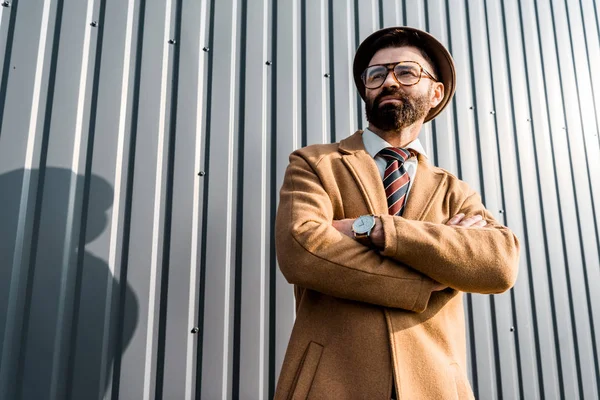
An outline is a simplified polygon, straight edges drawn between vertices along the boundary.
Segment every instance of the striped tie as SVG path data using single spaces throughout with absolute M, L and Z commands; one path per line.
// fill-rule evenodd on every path
M 377 154 L 387 160 L 387 163 L 383 179 L 383 183 L 387 198 L 389 214 L 401 216 L 403 212 L 409 186 L 410 178 L 403 165 L 406 160 L 411 157 L 410 151 L 405 149 L 393 147 L 386 147 Z

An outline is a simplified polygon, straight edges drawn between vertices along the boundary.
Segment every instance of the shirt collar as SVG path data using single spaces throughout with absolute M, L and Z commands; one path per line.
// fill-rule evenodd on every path
M 393 147 L 393 146 L 376 134 L 367 128 L 365 128 L 362 136 L 364 145 L 367 152 L 374 158 L 383 149 L 387 147 Z M 408 144 L 405 148 L 413 150 L 426 157 L 428 157 L 419 139 L 417 137 L 415 140 Z

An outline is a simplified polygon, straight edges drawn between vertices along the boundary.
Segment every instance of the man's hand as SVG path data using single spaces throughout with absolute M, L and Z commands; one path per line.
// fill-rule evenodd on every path
M 355 219 L 343 219 L 341 220 L 334 220 L 332 224 L 334 228 L 338 230 L 340 232 L 351 238 L 354 238 L 352 227 L 354 220 Z
M 478 228 L 479 227 L 483 227 L 487 225 L 487 222 L 483 219 L 481 215 L 475 215 L 471 217 L 465 219 L 465 214 L 460 213 L 449 219 L 446 223 L 446 225 L 451 226 L 458 226 L 467 228 L 470 227 Z

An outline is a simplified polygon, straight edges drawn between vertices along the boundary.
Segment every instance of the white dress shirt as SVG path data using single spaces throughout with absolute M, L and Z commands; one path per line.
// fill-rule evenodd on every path
M 383 178 L 387 162 L 383 157 L 377 155 L 381 150 L 387 147 L 394 147 L 379 136 L 371 131 L 367 128 L 365 128 L 362 136 L 364 145 L 367 152 L 373 157 L 383 181 Z M 417 157 L 413 156 L 404 162 L 404 167 L 410 178 L 409 187 L 407 193 L 407 199 L 414 182 L 418 165 L 418 161 Z M 417 138 L 406 146 L 405 148 L 413 150 L 426 157 L 427 157 L 424 149 L 418 138 Z

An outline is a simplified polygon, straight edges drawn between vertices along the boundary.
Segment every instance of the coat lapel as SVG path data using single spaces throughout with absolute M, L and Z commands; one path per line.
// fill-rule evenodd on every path
M 436 173 L 423 155 L 418 154 L 418 166 L 415 178 L 413 182 L 403 214 L 403 218 L 414 220 L 422 220 L 431 207 L 432 201 L 436 196 L 439 191 L 443 189 L 446 177 L 444 174 Z
M 342 160 L 352 175 L 358 186 L 370 212 L 375 215 L 387 214 L 388 208 L 384 187 L 376 165 L 372 157 L 365 149 L 362 137 L 362 131 L 358 131 L 340 142 L 339 151 L 343 154 Z M 434 172 L 424 156 L 418 155 L 419 164 L 416 175 L 403 215 L 404 219 L 421 220 L 429 209 L 432 201 L 438 191 L 444 187 L 445 175 Z
M 388 213 L 387 202 L 383 185 L 378 169 L 372 157 L 365 149 L 362 137 L 362 131 L 357 131 L 356 133 L 340 142 L 339 151 L 343 154 L 342 160 L 352 175 L 357 184 L 366 203 L 370 213 L 375 215 Z

